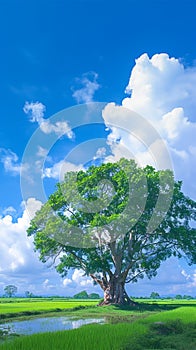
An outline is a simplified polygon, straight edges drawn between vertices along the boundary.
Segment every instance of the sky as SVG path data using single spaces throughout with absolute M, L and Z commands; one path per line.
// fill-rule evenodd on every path
M 195 158 L 196 152 L 195 132 L 196 126 L 196 53 L 195 39 L 196 25 L 196 4 L 194 0 L 153 1 L 137 0 L 106 1 L 98 0 L 38 0 L 0 0 L 0 98 L 1 102 L 0 157 L 0 296 L 6 284 L 15 284 L 18 288 L 18 294 L 22 294 L 27 290 L 40 295 L 72 295 L 82 290 L 101 293 L 99 286 L 94 287 L 90 277 L 84 277 L 81 270 L 71 271 L 66 278 L 61 278 L 51 266 L 41 263 L 33 249 L 32 238 L 27 238 L 26 231 L 33 216 L 54 189 L 57 181 L 61 180 L 65 171 L 82 169 L 92 160 L 116 161 L 123 155 L 129 157 L 131 153 L 140 165 L 151 164 L 162 168 L 169 164 L 173 171 L 177 180 L 182 180 L 184 193 L 196 200 L 195 178 L 196 174 Z M 185 260 L 177 260 L 172 258 L 162 264 L 157 276 L 153 280 L 144 279 L 136 284 L 127 286 L 130 295 L 149 295 L 153 291 L 166 295 L 185 294 L 196 295 L 196 265 L 189 267 Z M 139 114 L 136 134 L 130 134 L 131 124 L 131 110 Z M 145 135 L 147 129 L 150 135 L 158 132 L 160 142 L 151 145 Z

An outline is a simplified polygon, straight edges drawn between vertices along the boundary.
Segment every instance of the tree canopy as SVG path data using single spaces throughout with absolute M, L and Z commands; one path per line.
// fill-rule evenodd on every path
M 159 293 L 155 292 L 153 292 L 150 294 L 150 298 L 153 299 L 159 299 L 160 297 Z
M 17 292 L 17 287 L 14 285 L 7 285 L 6 287 L 5 285 L 4 291 L 6 296 L 8 296 L 10 298 L 14 296 L 15 296 L 15 295 Z
M 89 167 L 86 171 L 70 172 L 66 173 L 63 182 L 57 184 L 57 189 L 36 214 L 28 229 L 28 235 L 34 235 L 35 249 L 39 251 L 41 262 L 51 261 L 55 264 L 57 271 L 64 277 L 70 269 L 82 269 L 86 275 L 91 276 L 95 283 L 100 285 L 104 292 L 104 303 L 131 303 L 125 289 L 125 283 L 136 282 L 146 275 L 149 279 L 156 275 L 161 262 L 172 256 L 180 257 L 185 256 L 189 264 L 196 263 L 196 233 L 190 222 L 195 219 L 196 203 L 182 193 L 181 188 L 182 182 L 174 182 L 173 173 L 169 170 L 156 170 L 150 166 L 139 168 L 133 160 L 122 159 L 115 163 L 108 163 Z
M 74 298 L 79 299 L 88 299 L 88 294 L 85 290 L 83 291 L 82 291 L 74 295 Z

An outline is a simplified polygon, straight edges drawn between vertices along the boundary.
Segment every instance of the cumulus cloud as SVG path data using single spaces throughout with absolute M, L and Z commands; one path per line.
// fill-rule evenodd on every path
M 59 180 L 63 181 L 65 173 L 71 171 L 77 171 L 82 170 L 84 169 L 82 164 L 77 165 L 73 163 L 66 161 L 62 160 L 50 167 L 46 167 L 43 171 L 43 178 L 51 178 Z
M 196 271 L 194 267 L 189 267 L 183 259 L 179 261 L 178 259 L 173 257 L 162 263 L 161 267 L 159 268 L 157 276 L 151 280 L 147 279 L 146 276 L 143 280 L 139 280 L 136 284 L 131 285 L 127 285 L 127 290 L 129 290 L 131 295 L 149 296 L 153 290 L 157 292 L 162 296 L 167 295 L 174 295 L 178 294 L 195 296 L 196 278 Z
M 21 172 L 22 171 L 24 175 L 24 177 L 28 169 L 28 164 L 25 163 L 21 164 L 17 155 L 17 154 L 12 151 L 8 149 L 2 148 L 0 148 L 0 162 L 3 164 L 5 171 L 11 173 L 11 175 L 16 176 L 14 175 L 19 175 Z
M 67 121 L 58 121 L 53 124 L 54 123 L 51 123 L 50 119 L 44 119 L 44 115 L 46 108 L 41 102 L 30 102 L 30 103 L 26 101 L 23 110 L 29 117 L 30 122 L 37 122 L 39 126 L 43 133 L 48 134 L 53 133 L 53 132 L 60 137 L 61 136 L 65 135 L 70 139 L 74 138 L 74 134 L 69 125 Z
M 23 110 L 26 114 L 30 116 L 30 119 L 28 119 L 32 122 L 36 122 L 40 125 L 43 121 L 44 123 L 44 113 L 46 109 L 45 105 L 41 104 L 43 103 L 38 102 L 32 103 L 34 102 L 28 103 L 30 102 L 25 102 L 25 104 L 23 108 Z
M 0 293 L 3 293 L 3 290 L 6 285 L 11 283 L 17 286 L 19 293 L 24 293 L 26 289 L 37 295 L 40 294 L 47 294 L 51 289 L 51 291 L 55 288 L 57 283 L 61 286 L 61 280 L 55 271 L 50 269 L 45 265 L 39 261 L 38 254 L 34 252 L 33 237 L 27 237 L 26 231 L 30 222 L 29 212 L 32 216 L 41 207 L 42 203 L 34 198 L 29 198 L 26 202 L 21 204 L 22 210 L 22 214 L 16 218 L 15 208 L 8 208 L 4 210 L 4 214 L 0 218 L 0 277 L 1 281 L 0 286 Z M 61 288 L 62 292 L 63 288 Z
M 194 272 L 190 277 L 190 283 L 188 284 L 188 288 L 193 289 L 195 292 L 196 286 L 196 270 L 195 268 Z
M 159 133 L 168 150 L 171 157 L 176 178 L 183 180 L 185 192 L 193 198 L 196 194 L 196 188 L 194 179 L 196 176 L 196 171 L 193 163 L 195 155 L 196 145 L 195 133 L 196 131 L 196 67 L 184 67 L 180 60 L 163 53 L 152 56 L 150 59 L 147 54 L 143 54 L 136 60 L 135 65 L 132 70 L 126 92 L 129 96 L 122 100 L 122 105 L 124 108 L 135 112 L 142 116 L 146 121 L 150 125 Z M 123 156 L 123 152 L 119 149 L 128 149 L 132 156 L 142 165 L 151 164 L 156 167 L 162 156 L 162 152 L 158 148 L 161 144 L 154 142 L 153 147 L 154 157 L 152 153 L 152 146 L 146 141 L 146 137 L 150 136 L 145 127 L 141 125 L 139 129 L 131 135 L 126 132 L 126 125 L 130 125 L 129 113 L 123 112 L 119 115 L 118 110 L 120 107 L 110 103 L 104 110 L 103 115 L 106 125 L 110 127 L 111 132 L 108 138 L 114 160 L 118 159 L 120 152 Z M 123 127 L 115 128 L 115 123 Z
M 80 270 L 78 270 L 76 269 L 73 274 L 72 276 L 72 280 L 77 284 L 78 284 L 83 287 L 92 286 L 93 286 L 93 283 L 92 278 L 91 278 L 84 276 L 84 271 Z
M 130 77 L 126 92 L 131 93 L 131 97 L 126 98 L 122 101 L 124 106 L 144 115 L 145 117 L 156 120 L 158 115 L 160 117 L 177 107 L 181 107 L 185 109 L 185 114 L 188 114 L 190 118 L 194 117 L 193 105 L 195 104 L 196 90 L 195 92 L 196 74 L 196 68 L 186 68 L 180 63 L 179 59 L 174 58 L 165 53 L 155 55 L 151 58 L 146 54 L 141 55 L 136 61 Z
M 81 288 L 83 288 L 89 290 L 90 287 L 90 290 L 93 286 L 93 282 L 92 279 L 84 275 L 84 271 L 76 269 L 73 273 L 71 277 L 72 278 L 66 278 L 63 280 L 63 284 L 65 287 L 76 288 L 77 290 L 81 290 Z
M 75 270 L 72 275 L 66 279 L 62 279 L 57 273 L 54 268 L 40 262 L 38 255 L 39 254 L 34 252 L 33 237 L 27 237 L 26 231 L 29 226 L 30 220 L 41 207 L 42 203 L 34 198 L 30 198 L 25 202 L 21 202 L 22 214 L 16 218 L 16 210 L 11 207 L 4 209 L 4 213 L 0 218 L 0 290 L 0 294 L 3 293 L 3 290 L 6 285 L 11 283 L 17 286 L 19 293 L 23 293 L 27 290 L 36 295 L 72 295 L 78 292 L 82 289 L 87 289 L 90 293 L 95 289 L 90 278 L 83 275 L 83 271 L 79 270 Z
M 102 147 L 98 148 L 98 149 L 94 157 L 93 158 L 94 160 L 98 159 L 103 158 L 106 156 L 107 151 L 105 147 Z
M 75 285 L 73 284 L 73 280 L 69 278 L 65 278 L 63 281 L 63 286 L 65 287 L 69 286 L 70 287 L 75 288 Z
M 89 72 L 82 75 L 82 78 L 76 78 L 76 82 L 77 88 L 76 87 L 72 87 L 73 92 L 74 91 L 72 95 L 78 104 L 79 103 L 88 103 L 93 101 L 93 98 L 95 93 L 100 87 L 99 83 L 97 82 L 98 76 L 98 74 L 94 72 Z
M 0 254 L 1 258 L 0 265 L 0 271 L 5 273 L 9 273 L 16 272 L 27 265 L 32 266 L 32 261 L 36 261 L 37 257 L 34 255 L 32 247 L 32 239 L 28 238 L 27 239 L 26 230 L 28 227 L 30 220 L 28 212 L 34 213 L 41 207 L 41 203 L 32 198 L 27 201 L 22 217 L 20 217 L 14 222 L 12 216 L 7 214 L 0 219 Z
M 51 291 L 56 289 L 56 284 L 52 284 L 50 280 L 48 279 L 50 278 L 46 278 L 43 283 L 42 285 L 44 293 L 45 291 L 47 292 L 51 292 Z
M 16 214 L 17 210 L 16 212 L 16 209 L 11 206 L 8 206 L 10 207 L 5 208 L 2 213 L 4 216 L 8 214 L 12 215 Z

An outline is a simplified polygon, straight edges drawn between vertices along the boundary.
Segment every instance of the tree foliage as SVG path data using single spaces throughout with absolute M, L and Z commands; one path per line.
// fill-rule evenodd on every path
M 29 291 L 25 291 L 25 296 L 26 298 L 30 298 L 34 297 L 33 293 Z
M 89 299 L 100 299 L 100 295 L 97 293 L 90 293 L 88 296 Z
M 155 292 L 151 292 L 150 298 L 153 299 L 159 299 L 160 297 L 159 293 Z
M 136 282 L 145 275 L 149 278 L 155 276 L 162 261 L 172 256 L 180 257 L 185 256 L 189 264 L 196 263 L 196 240 L 195 229 L 191 227 L 191 221 L 195 219 L 195 202 L 183 194 L 181 190 L 182 182 L 174 182 L 172 171 L 166 170 L 157 171 L 152 167 L 139 168 L 133 160 L 122 159 L 115 163 L 110 163 L 89 167 L 86 171 L 72 172 L 66 173 L 64 181 L 57 184 L 57 190 L 50 196 L 48 200 L 36 214 L 29 227 L 28 234 L 34 236 L 35 249 L 39 251 L 41 261 L 45 262 L 49 260 L 54 262 L 57 270 L 62 276 L 66 276 L 69 269 L 82 269 L 86 275 L 91 276 L 95 283 L 99 283 L 105 294 L 105 303 L 115 302 L 119 303 L 130 302 L 124 287 L 125 283 Z
M 85 290 L 83 291 L 82 291 L 74 295 L 74 298 L 77 299 L 88 299 L 88 294 Z
M 15 295 L 17 292 L 17 287 L 14 285 L 7 285 L 4 289 L 5 294 L 7 297 L 11 297 L 15 296 Z

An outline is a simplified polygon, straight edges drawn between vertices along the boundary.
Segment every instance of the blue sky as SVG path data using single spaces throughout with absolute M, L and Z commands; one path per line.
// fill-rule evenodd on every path
M 39 198 L 24 198 L 21 192 L 20 175 L 22 160 L 27 144 L 43 121 L 49 119 L 53 114 L 73 106 L 77 109 L 79 104 L 89 102 L 101 102 L 112 103 L 132 109 L 146 118 L 160 134 L 167 144 L 176 177 L 183 180 L 184 191 L 195 200 L 196 195 L 194 162 L 196 148 L 194 134 L 196 118 L 196 53 L 195 40 L 196 24 L 195 20 L 196 4 L 194 0 L 188 1 L 127 1 L 78 0 L 62 1 L 55 0 L 41 1 L 2 0 L 0 4 L 0 43 L 1 47 L 0 66 L 1 127 L 0 132 L 0 238 L 0 295 L 7 283 L 15 283 L 20 293 L 30 289 L 35 293 L 72 295 L 77 290 L 86 289 L 99 291 L 98 287 L 93 287 L 89 278 L 83 279 L 80 271 L 76 271 L 63 280 L 56 273 L 39 262 L 33 251 L 32 242 L 26 238 L 25 230 L 28 226 L 29 220 L 23 201 L 25 199 L 31 208 L 37 208 Z M 95 156 L 106 148 L 106 153 L 102 152 L 102 157 L 108 157 L 110 152 L 116 160 L 120 150 L 115 146 L 114 139 L 121 139 L 121 146 L 129 145 L 142 164 L 148 161 L 149 157 L 134 140 L 128 140 L 127 136 L 113 128 L 106 132 L 103 126 L 111 122 L 111 113 L 115 114 L 110 103 L 103 116 L 103 125 L 94 129 L 74 130 L 75 138 L 70 135 L 71 120 L 67 119 L 67 134 L 59 140 L 46 156 L 43 149 L 39 148 L 39 156 L 44 153 L 45 165 L 44 185 L 46 194 L 50 192 L 58 179 L 63 159 L 67 152 L 85 140 L 92 139 L 97 135 L 107 141 L 101 145 L 95 144 L 91 147 Z M 185 262 L 172 259 L 163 264 L 158 277 L 151 281 L 145 280 L 127 288 L 131 294 L 148 295 L 153 289 L 162 294 L 175 294 L 179 293 L 196 295 L 196 267 L 189 267 Z M 79 157 L 77 147 L 75 153 L 70 157 L 68 167 L 78 166 L 82 167 L 85 159 Z M 49 132 L 43 132 L 43 138 L 52 133 L 59 137 L 58 130 L 45 123 L 45 127 L 50 128 Z

